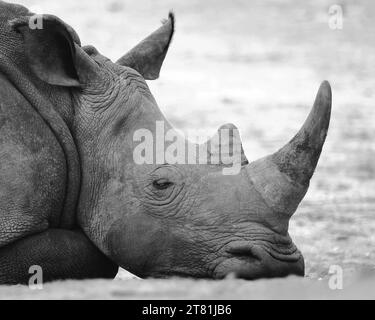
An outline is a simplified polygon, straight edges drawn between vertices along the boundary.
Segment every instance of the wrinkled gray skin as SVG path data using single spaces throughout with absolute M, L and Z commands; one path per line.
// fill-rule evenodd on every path
M 133 142 L 133 131 L 144 127 L 155 133 L 155 121 L 164 119 L 145 81 L 157 78 L 174 32 L 173 15 L 155 32 L 115 63 L 101 55 L 92 47 L 81 47 L 79 38 L 71 28 L 54 16 L 43 15 L 43 29 L 29 29 L 30 13 L 22 7 L 0 1 L 0 229 L 0 283 L 26 283 L 30 265 L 42 265 L 45 280 L 73 278 L 113 277 L 120 266 L 141 277 L 163 277 L 175 275 L 197 277 L 221 278 L 231 273 L 246 279 L 304 274 L 304 259 L 288 235 L 288 222 L 306 192 L 325 140 L 330 116 L 331 96 L 329 83 L 323 82 L 312 111 L 301 130 L 290 143 L 271 156 L 249 163 L 242 152 L 241 172 L 236 175 L 222 175 L 223 164 L 181 165 L 134 164 L 133 151 L 139 142 Z M 224 125 L 231 130 L 234 125 Z M 166 131 L 171 126 L 166 122 Z

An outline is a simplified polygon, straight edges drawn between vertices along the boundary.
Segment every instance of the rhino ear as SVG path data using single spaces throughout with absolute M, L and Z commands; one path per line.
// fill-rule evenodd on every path
M 25 53 L 28 59 L 30 67 L 37 76 L 42 80 L 52 85 L 75 87 L 79 87 L 80 84 L 75 65 L 76 44 L 80 46 L 80 41 L 74 30 L 58 18 L 52 15 L 39 15 L 32 17 L 24 17 L 13 20 L 9 22 L 13 29 L 22 34 L 24 39 Z M 31 19 L 40 19 L 39 23 L 33 24 Z
M 116 62 L 117 64 L 133 68 L 137 71 L 147 80 L 156 80 L 159 76 L 160 70 L 171 42 L 174 31 L 174 27 L 175 21 L 173 13 L 169 13 L 169 17 L 159 29 L 146 38 Z

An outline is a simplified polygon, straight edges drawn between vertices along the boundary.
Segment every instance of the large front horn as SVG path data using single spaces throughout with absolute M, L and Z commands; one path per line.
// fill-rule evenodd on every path
M 252 182 L 267 204 L 273 211 L 291 216 L 295 211 L 308 189 L 309 183 L 318 162 L 327 133 L 329 125 L 331 110 L 331 89 L 329 84 L 326 80 L 320 87 L 313 108 L 303 126 L 294 138 L 280 150 L 273 154 L 249 164 L 247 169 Z

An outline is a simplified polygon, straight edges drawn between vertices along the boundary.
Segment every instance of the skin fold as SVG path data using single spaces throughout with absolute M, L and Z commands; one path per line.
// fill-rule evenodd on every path
M 0 283 L 21 283 L 27 281 L 27 266 L 34 264 L 42 266 L 47 280 L 74 278 L 113 277 L 120 266 L 141 277 L 183 276 L 201 278 L 222 278 L 232 273 L 242 278 L 279 277 L 291 274 L 304 275 L 304 259 L 288 235 L 288 223 L 306 192 L 319 158 L 329 125 L 331 105 L 331 91 L 328 82 L 322 83 L 312 110 L 301 130 L 288 144 L 272 155 L 253 162 L 247 160 L 242 147 L 237 152 L 241 163 L 238 174 L 224 175 L 222 170 L 229 165 L 222 157 L 218 163 L 197 164 L 155 163 L 139 165 L 133 155 L 138 143 L 133 138 L 138 129 L 146 129 L 156 136 L 155 121 L 163 121 L 165 131 L 172 128 L 161 112 L 145 81 L 157 79 L 173 35 L 175 23 L 173 14 L 154 32 L 114 63 L 100 53 L 92 46 L 84 46 L 73 29 L 55 16 L 43 15 L 43 29 L 30 29 L 29 22 L 32 15 L 25 8 L 0 1 L 0 128 L 1 132 L 0 203 Z M 207 143 L 208 156 L 225 145 L 214 137 L 224 130 L 235 131 L 235 125 L 225 124 Z M 235 144 L 233 139 L 228 142 L 230 149 Z M 185 146 L 196 147 L 186 140 Z

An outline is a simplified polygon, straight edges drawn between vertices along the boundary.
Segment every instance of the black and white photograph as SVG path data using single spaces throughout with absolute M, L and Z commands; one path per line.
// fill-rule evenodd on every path
M 239 313 L 234 300 L 330 300 L 375 299 L 375 2 L 368 0 L 232 0 L 63 0 L 0 0 L 0 300 L 139 300 L 133 305 L 134 319 L 197 317 L 201 319 L 230 318 Z

